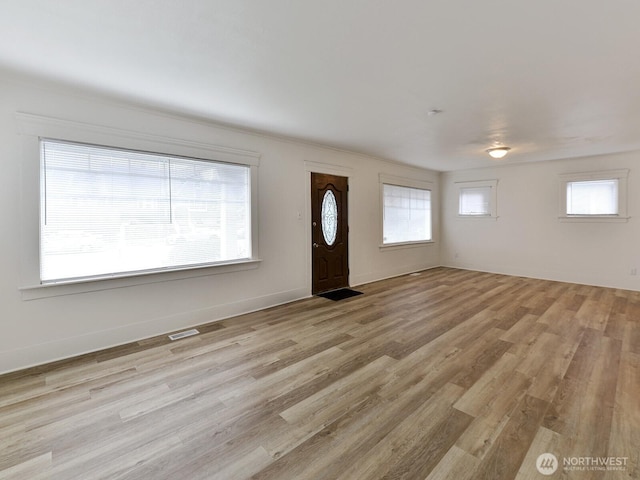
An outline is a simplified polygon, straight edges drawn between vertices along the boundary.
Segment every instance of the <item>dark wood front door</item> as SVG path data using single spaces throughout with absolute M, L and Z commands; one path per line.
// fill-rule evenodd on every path
M 348 178 L 344 177 L 317 173 L 312 173 L 311 179 L 312 231 L 312 293 L 314 294 L 349 286 L 348 249 L 348 217 L 347 212 Z

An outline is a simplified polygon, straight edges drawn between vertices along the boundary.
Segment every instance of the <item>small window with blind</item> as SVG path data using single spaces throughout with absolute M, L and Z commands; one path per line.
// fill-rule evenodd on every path
M 460 217 L 487 218 L 496 218 L 497 209 L 496 208 L 497 186 L 497 180 L 489 180 L 485 181 L 457 182 L 458 192 L 458 214 Z
M 626 210 L 626 196 L 628 169 L 602 172 L 590 172 L 560 175 L 560 218 L 564 220 L 593 221 L 626 221 L 627 217 Z
M 249 166 L 46 139 L 41 139 L 40 249 L 40 276 L 42 284 L 83 280 L 222 264 L 251 258 L 251 171 Z
M 405 183 L 400 178 L 381 176 L 381 184 L 383 219 L 383 231 L 382 246 L 423 243 L 432 241 L 432 200 L 430 188 L 422 188 L 431 186 L 428 182 L 412 182 L 408 179 Z
M 606 179 L 604 180 L 572 181 L 568 182 L 566 187 L 567 197 L 567 202 L 566 215 L 618 215 L 619 211 L 618 206 L 618 179 Z

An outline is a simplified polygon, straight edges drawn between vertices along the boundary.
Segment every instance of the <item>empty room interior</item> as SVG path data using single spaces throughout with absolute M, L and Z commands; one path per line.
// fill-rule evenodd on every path
M 640 27 L 640 3 L 629 1 L 449 2 L 186 0 L 180 2 L 145 0 L 5 0 L 0 3 L 0 201 L 0 480 L 185 479 L 409 479 L 640 479 Z

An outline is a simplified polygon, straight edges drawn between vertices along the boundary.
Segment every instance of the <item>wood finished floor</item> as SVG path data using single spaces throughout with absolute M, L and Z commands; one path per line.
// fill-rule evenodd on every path
M 314 298 L 203 326 L 201 335 L 174 342 L 156 338 L 75 359 L 0 377 L 0 479 L 45 479 L 225 479 L 473 479 L 608 478 L 640 479 L 640 293 L 450 269 L 440 268 L 359 287 L 366 294 L 338 302 Z M 536 457 L 545 451 L 563 457 L 626 457 L 624 471 L 559 471 L 543 478 L 535 468 Z

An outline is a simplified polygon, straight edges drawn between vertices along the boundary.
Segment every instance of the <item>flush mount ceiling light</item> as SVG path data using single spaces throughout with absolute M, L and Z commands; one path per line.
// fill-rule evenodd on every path
M 487 149 L 486 152 L 493 158 L 498 159 L 502 158 L 507 155 L 511 148 L 507 147 L 495 147 L 493 148 Z

